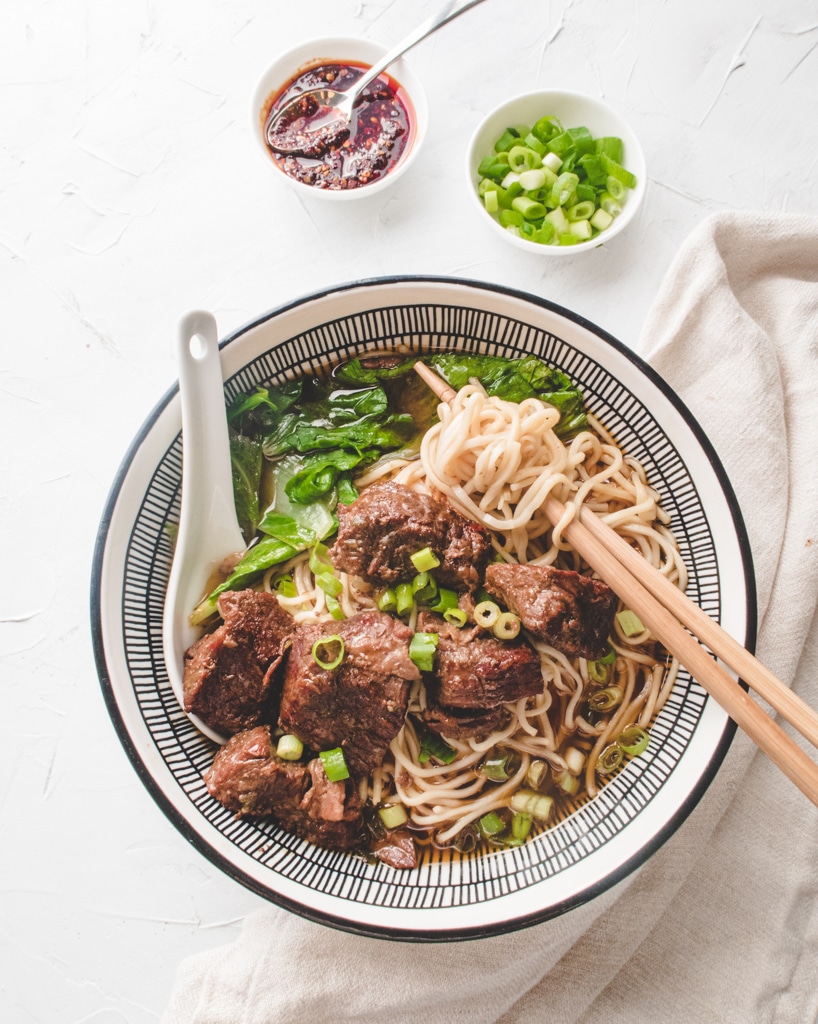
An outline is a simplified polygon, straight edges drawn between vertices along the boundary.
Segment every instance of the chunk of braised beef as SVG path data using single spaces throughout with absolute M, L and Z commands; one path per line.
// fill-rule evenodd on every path
M 298 806 L 303 798 L 309 784 L 309 777 L 304 764 L 282 760 L 276 756 L 269 726 L 263 725 L 235 734 L 218 751 L 210 768 L 204 777 L 208 791 L 225 807 L 240 816 L 264 816 L 273 814 L 280 805 Z
M 285 732 L 296 734 L 308 748 L 318 751 L 342 747 L 349 770 L 358 775 L 367 774 L 382 763 L 389 745 L 403 725 L 407 708 L 409 683 L 421 677 L 408 652 L 412 631 L 399 620 L 381 612 L 364 611 L 344 620 L 302 625 L 295 632 L 285 671 L 279 721 Z M 343 660 L 333 669 L 322 668 L 311 654 L 316 642 L 334 635 L 341 637 L 344 647 Z
M 286 829 L 317 845 L 341 849 L 355 848 L 361 843 L 363 822 L 362 807 L 357 790 L 352 782 L 331 782 L 327 777 L 321 761 L 317 758 L 307 763 L 285 761 L 276 755 L 269 726 L 259 726 L 233 736 L 217 753 L 205 779 L 208 790 L 220 803 L 239 817 L 273 817 Z
M 274 595 L 250 590 L 224 592 L 219 598 L 218 606 L 223 619 L 222 625 L 199 639 L 185 653 L 183 676 L 184 705 L 186 710 L 195 714 L 210 727 L 223 734 L 230 735 L 274 718 L 276 693 L 273 684 L 275 673 L 287 649 L 295 624 L 292 616 L 281 607 Z
M 482 526 L 464 517 L 445 499 L 422 494 L 396 482 L 386 481 L 368 486 L 351 505 L 338 505 L 339 530 L 330 554 L 334 567 L 375 585 L 388 586 L 411 579 L 418 572 L 411 560 L 412 554 L 429 547 L 442 564 L 433 571 L 439 584 L 461 590 L 473 590 L 478 586 L 490 552 L 489 534 Z
M 614 591 L 603 582 L 570 570 L 562 570 L 549 566 L 494 563 L 486 568 L 485 588 L 519 616 L 524 627 L 532 634 L 568 656 L 578 656 L 593 660 L 603 656 L 606 651 L 619 601 Z
M 488 709 L 542 693 L 544 684 L 539 655 L 524 638 L 506 641 L 497 639 L 479 628 L 459 628 L 446 622 L 441 616 L 424 612 L 418 618 L 418 630 L 439 635 L 436 658 L 434 682 L 430 687 L 437 703 L 448 709 Z
M 417 846 L 410 832 L 406 829 L 400 829 L 389 833 L 372 843 L 371 851 L 375 857 L 394 868 L 403 870 L 414 869 L 418 864 Z
M 444 708 L 435 703 L 429 703 L 420 716 L 429 729 L 444 738 L 457 739 L 473 738 L 478 741 L 484 739 L 493 732 L 502 728 L 508 723 L 510 715 L 506 707 L 501 705 L 488 709 L 466 709 Z

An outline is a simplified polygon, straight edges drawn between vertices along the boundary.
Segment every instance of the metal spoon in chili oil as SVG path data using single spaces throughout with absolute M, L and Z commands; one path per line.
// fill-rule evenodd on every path
M 277 153 L 316 157 L 322 155 L 349 127 L 354 106 L 368 86 L 389 66 L 417 43 L 482 0 L 449 0 L 442 10 L 423 23 L 345 91 L 324 87 L 307 90 L 296 96 L 273 115 L 266 126 L 266 142 Z

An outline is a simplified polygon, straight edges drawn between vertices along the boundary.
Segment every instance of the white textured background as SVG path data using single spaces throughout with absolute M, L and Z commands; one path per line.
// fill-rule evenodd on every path
M 249 96 L 263 69 L 280 51 L 311 36 L 359 35 L 390 46 L 438 7 L 427 1 L 300 0 L 4 0 L 0 9 L 0 656 L 3 734 L 0 760 L 0 1019 L 11 1024 L 147 1024 L 159 1020 L 178 961 L 191 952 L 229 941 L 258 898 L 222 876 L 173 829 L 143 789 L 117 740 L 102 701 L 93 663 L 87 610 L 92 547 L 109 486 L 133 434 L 176 377 L 171 345 L 177 318 L 190 307 L 211 308 L 223 334 L 272 306 L 334 283 L 382 274 L 423 273 L 469 277 L 522 288 L 575 310 L 632 346 L 668 264 L 687 233 L 710 211 L 733 208 L 818 213 L 818 6 L 814 0 L 563 0 L 489 0 L 418 46 L 407 58 L 427 89 L 431 120 L 428 140 L 414 168 L 391 190 L 358 202 L 334 205 L 297 198 L 259 158 L 249 132 Z M 565 87 L 600 95 L 624 114 L 643 140 L 650 180 L 644 210 L 625 234 L 580 260 L 547 261 L 504 245 L 470 217 L 463 184 L 464 147 L 481 116 L 511 95 L 539 87 Z

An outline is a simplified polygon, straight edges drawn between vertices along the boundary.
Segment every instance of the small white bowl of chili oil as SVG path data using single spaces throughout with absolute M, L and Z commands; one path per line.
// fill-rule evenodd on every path
M 348 136 L 332 144 L 327 152 L 318 157 L 287 155 L 274 151 L 267 141 L 267 127 L 273 113 L 306 89 L 328 86 L 337 90 L 348 87 L 386 53 L 386 49 L 371 41 L 349 38 L 325 38 L 306 42 L 279 57 L 262 75 L 253 94 L 251 113 L 252 131 L 264 158 L 288 184 L 303 194 L 333 200 L 347 200 L 372 195 L 393 184 L 405 173 L 416 157 L 425 136 L 428 118 L 427 102 L 422 85 L 403 60 L 396 61 L 369 86 L 355 109 Z

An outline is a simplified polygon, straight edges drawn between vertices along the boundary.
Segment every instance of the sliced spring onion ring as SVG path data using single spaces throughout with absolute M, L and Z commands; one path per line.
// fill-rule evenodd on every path
M 408 648 L 409 657 L 420 670 L 426 672 L 431 672 L 434 667 L 434 655 L 440 638 L 437 633 L 415 632 L 412 637 Z
M 521 622 L 518 616 L 510 612 L 501 613 L 492 627 L 492 631 L 495 637 L 502 640 L 511 640 L 518 636 L 521 628 Z
M 408 817 L 407 813 L 403 805 L 399 803 L 397 804 L 389 804 L 381 806 L 378 810 L 378 815 L 384 827 L 390 830 L 400 827 L 408 822 Z
M 598 712 L 610 711 L 621 703 L 624 695 L 622 689 L 618 687 L 612 686 L 591 693 L 587 699 L 588 708 Z
M 628 608 L 616 614 L 616 619 L 624 635 L 629 637 L 640 634 L 645 631 L 645 626 L 636 614 Z
M 615 742 L 605 747 L 599 756 L 596 767 L 597 771 L 601 774 L 609 774 L 615 771 L 622 763 L 624 757 L 622 749 Z
M 345 652 L 344 641 L 340 635 L 336 634 L 318 639 L 313 645 L 311 652 L 313 660 L 324 670 L 331 671 L 338 667 L 343 660 Z
M 412 554 L 409 558 L 418 572 L 426 572 L 439 566 L 441 562 L 430 547 L 426 547 Z
M 468 618 L 466 612 L 462 609 L 458 607 L 448 608 L 443 612 L 443 616 L 446 622 L 459 627 L 463 627 L 466 623 Z
M 303 753 L 304 747 L 302 741 L 296 736 L 292 734 L 284 734 L 279 738 L 276 749 L 276 754 L 280 759 L 290 761 L 296 761 L 300 759 Z
M 436 733 L 428 732 L 422 737 L 417 761 L 422 765 L 434 758 L 442 764 L 450 764 L 457 755 L 457 751 L 451 747 Z
M 524 812 L 514 812 L 511 823 L 511 830 L 513 838 L 517 840 L 525 840 L 529 834 L 532 826 L 533 819 L 531 814 Z
M 505 831 L 506 825 L 502 818 L 495 811 L 490 811 L 478 820 L 477 825 L 478 829 L 483 836 L 488 837 L 496 836 Z
M 526 780 L 533 789 L 539 789 L 546 779 L 548 767 L 545 761 L 535 759 L 530 762 L 527 772 Z
M 473 615 L 475 623 L 480 626 L 486 628 L 491 628 L 497 621 L 500 615 L 500 607 L 493 601 L 489 600 L 480 601 L 475 607 Z
M 487 778 L 493 781 L 507 781 L 509 777 L 509 767 L 511 759 L 511 753 L 495 754 L 487 756 L 479 766 L 480 773 Z
M 328 779 L 332 782 L 342 781 L 349 778 L 349 772 L 341 746 L 330 750 L 322 751 L 318 754 L 321 760 Z
M 638 756 L 645 752 L 650 742 L 650 736 L 647 731 L 638 726 L 632 725 L 625 729 L 620 735 L 616 743 L 625 754 L 632 757 Z
M 554 804 L 554 799 L 547 795 L 530 790 L 522 789 L 513 794 L 510 801 L 510 806 L 514 811 L 529 814 L 535 819 L 542 821 L 547 821 L 551 815 Z
M 395 589 L 397 615 L 402 616 L 411 612 L 414 606 L 414 593 L 413 595 L 411 584 L 407 583 L 400 583 Z
M 396 610 L 397 604 L 396 594 L 394 589 L 388 588 L 379 595 L 377 599 L 377 605 L 379 611 L 386 612 L 392 612 Z

